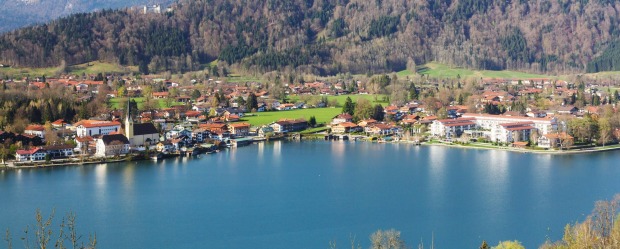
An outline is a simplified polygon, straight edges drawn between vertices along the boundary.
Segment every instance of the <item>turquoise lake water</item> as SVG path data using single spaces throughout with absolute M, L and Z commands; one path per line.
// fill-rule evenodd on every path
M 547 239 L 560 240 L 565 224 L 581 221 L 591 212 L 595 201 L 610 198 L 620 191 L 620 151 L 605 152 L 585 155 L 541 155 L 500 151 L 359 142 L 282 142 L 257 144 L 191 159 L 178 158 L 155 162 L 150 161 L 0 172 L 0 229 L 10 228 L 14 235 L 14 244 L 20 245 L 19 234 L 27 224 L 33 224 L 35 209 L 40 208 L 45 215 L 55 208 L 57 218 L 69 211 L 77 213 L 79 232 L 85 235 L 96 231 L 99 248 L 327 248 L 331 240 L 335 241 L 340 249 L 349 247 L 349 238 L 352 234 L 365 249 L 369 246 L 369 235 L 376 230 L 393 228 L 401 231 L 406 243 L 414 248 L 421 241 L 428 246 L 434 236 L 435 248 L 477 248 L 483 239 L 495 246 L 500 240 L 519 240 L 529 248 L 536 248 Z

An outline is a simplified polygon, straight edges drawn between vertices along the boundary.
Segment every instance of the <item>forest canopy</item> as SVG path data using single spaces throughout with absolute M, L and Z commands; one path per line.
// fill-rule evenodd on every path
M 46 67 L 79 64 L 96 60 L 138 67 L 144 73 L 164 71 L 182 72 L 200 69 L 205 64 L 217 59 L 239 69 L 256 72 L 265 72 L 273 70 L 295 70 L 323 75 L 347 72 L 355 74 L 392 72 L 403 70 L 410 61 L 419 65 L 431 61 L 468 68 L 498 70 L 507 69 L 524 71 L 557 73 L 611 70 L 619 70 L 617 58 L 620 32 L 620 1 L 584 0 L 501 1 L 497 0 L 418 0 L 408 1 L 386 0 L 369 1 L 357 0 L 279 0 L 257 1 L 227 0 L 181 0 L 171 6 L 171 12 L 145 14 L 139 10 L 104 10 L 87 14 L 75 14 L 41 25 L 16 30 L 0 36 L 0 63 L 18 67 Z

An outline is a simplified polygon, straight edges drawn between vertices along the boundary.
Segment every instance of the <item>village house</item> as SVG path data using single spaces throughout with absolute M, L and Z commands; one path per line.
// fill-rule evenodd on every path
M 32 148 L 34 149 L 26 150 L 17 150 L 15 155 L 16 161 L 20 162 L 31 161 L 42 161 L 46 159 L 47 153 L 44 149 L 38 148 Z
M 88 154 L 96 148 L 96 144 L 94 138 L 89 136 L 86 136 L 82 137 L 77 137 L 75 138 L 76 144 L 76 146 L 74 150 L 77 151 L 81 152 L 83 154 Z
M 42 141 L 44 141 L 45 135 L 45 130 L 44 126 L 34 124 L 36 125 L 29 125 L 25 128 L 24 133 L 30 135 L 32 135 L 40 137 Z
M 281 133 L 288 132 L 293 132 L 300 131 L 306 129 L 308 125 L 306 120 L 304 119 L 297 119 L 293 120 L 285 119 L 281 119 L 270 126 L 275 130 L 273 131 Z
M 377 120 L 373 119 L 363 119 L 365 120 L 361 120 L 357 125 L 363 128 L 370 126 L 371 126 L 377 123 Z
M 174 152 L 175 148 L 169 140 L 164 141 L 160 142 L 156 145 L 156 150 L 159 152 Z
M 267 125 L 260 127 L 257 130 L 257 132 L 258 136 L 263 137 L 265 137 L 270 134 L 274 133 L 274 129 L 270 126 L 265 126 Z
M 169 140 L 175 137 L 177 137 L 183 135 L 190 137 L 191 137 L 191 131 L 180 125 L 177 125 L 171 130 L 165 133 L 165 138 Z
M 397 129 L 393 126 L 389 124 L 380 123 L 376 123 L 376 124 L 369 126 L 368 126 L 364 128 L 364 132 L 365 132 L 370 135 L 381 136 L 391 135 L 395 134 Z
M 228 124 L 228 130 L 230 131 L 231 135 L 235 135 L 233 136 L 238 137 L 248 136 L 249 134 L 250 124 L 248 123 L 231 123 L 233 124 Z
M 568 115 L 574 115 L 580 110 L 576 107 L 574 106 L 562 106 L 557 109 L 557 113 L 559 114 Z
M 156 99 L 161 99 L 168 98 L 169 94 L 169 92 L 154 92 L 153 94 L 152 92 L 152 97 Z
M 209 131 L 203 128 L 196 128 L 198 129 L 194 129 L 191 134 L 191 138 L 195 141 L 201 143 L 203 142 L 209 137 L 210 133 Z
M 99 157 L 113 156 L 117 155 L 121 155 L 129 153 L 130 143 L 126 136 L 122 134 L 114 134 L 110 135 L 104 135 L 100 138 L 96 140 L 96 150 L 95 155 Z
M 352 122 L 353 118 L 350 114 L 346 113 L 343 113 L 338 115 L 332 119 L 332 125 L 336 125 L 340 123 L 348 122 Z
M 73 146 L 71 145 L 52 145 L 48 146 L 44 146 L 40 148 L 44 150 L 45 150 L 49 156 L 53 159 L 70 157 L 74 155 L 73 150 Z
M 574 143 L 574 138 L 568 134 L 564 132 L 560 132 L 562 133 L 551 133 L 543 135 L 538 138 L 538 147 L 545 148 L 557 148 L 561 147 L 570 146 Z
M 342 122 L 332 126 L 331 129 L 332 133 L 348 133 L 360 131 L 362 130 L 361 127 L 360 127 L 354 123 L 350 122 Z

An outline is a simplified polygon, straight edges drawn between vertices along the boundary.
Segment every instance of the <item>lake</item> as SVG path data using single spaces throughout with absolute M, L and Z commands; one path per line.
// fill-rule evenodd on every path
M 416 146 L 401 144 L 380 144 L 364 142 L 333 142 L 315 141 L 293 142 L 280 141 L 257 144 L 194 158 L 178 158 L 155 162 L 148 161 L 40 169 L 25 169 L 0 172 L 0 229 L 10 228 L 14 236 L 14 244 L 21 245 L 19 238 L 24 227 L 35 222 L 34 215 L 37 208 L 47 215 L 54 209 L 58 218 L 71 211 L 76 213 L 80 234 L 97 233 L 98 248 L 327 248 L 331 240 L 336 241 L 339 249 L 349 247 L 349 236 L 354 236 L 364 249 L 369 247 L 369 235 L 376 230 L 393 228 L 402 232 L 402 238 L 413 248 L 421 241 L 428 247 L 434 237 L 435 248 L 477 248 L 484 239 L 494 246 L 501 240 L 519 240 L 528 248 L 536 248 L 548 238 L 560 240 L 565 224 L 581 221 L 590 213 L 596 200 L 610 199 L 620 191 L 620 151 L 575 155 L 543 155 L 490 150 L 461 149 L 436 146 Z

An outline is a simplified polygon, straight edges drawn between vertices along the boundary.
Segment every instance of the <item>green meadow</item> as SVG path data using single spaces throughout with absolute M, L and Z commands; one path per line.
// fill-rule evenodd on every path
M 243 117 L 242 120 L 249 123 L 253 126 L 258 126 L 267 124 L 272 123 L 281 119 L 296 119 L 303 118 L 307 120 L 312 116 L 315 116 L 317 123 L 329 123 L 333 117 L 341 113 L 342 109 L 340 108 L 333 108 L 329 107 L 327 108 L 318 108 L 302 109 L 298 109 L 287 111 L 280 111 L 260 112 L 248 114 L 248 115 Z

